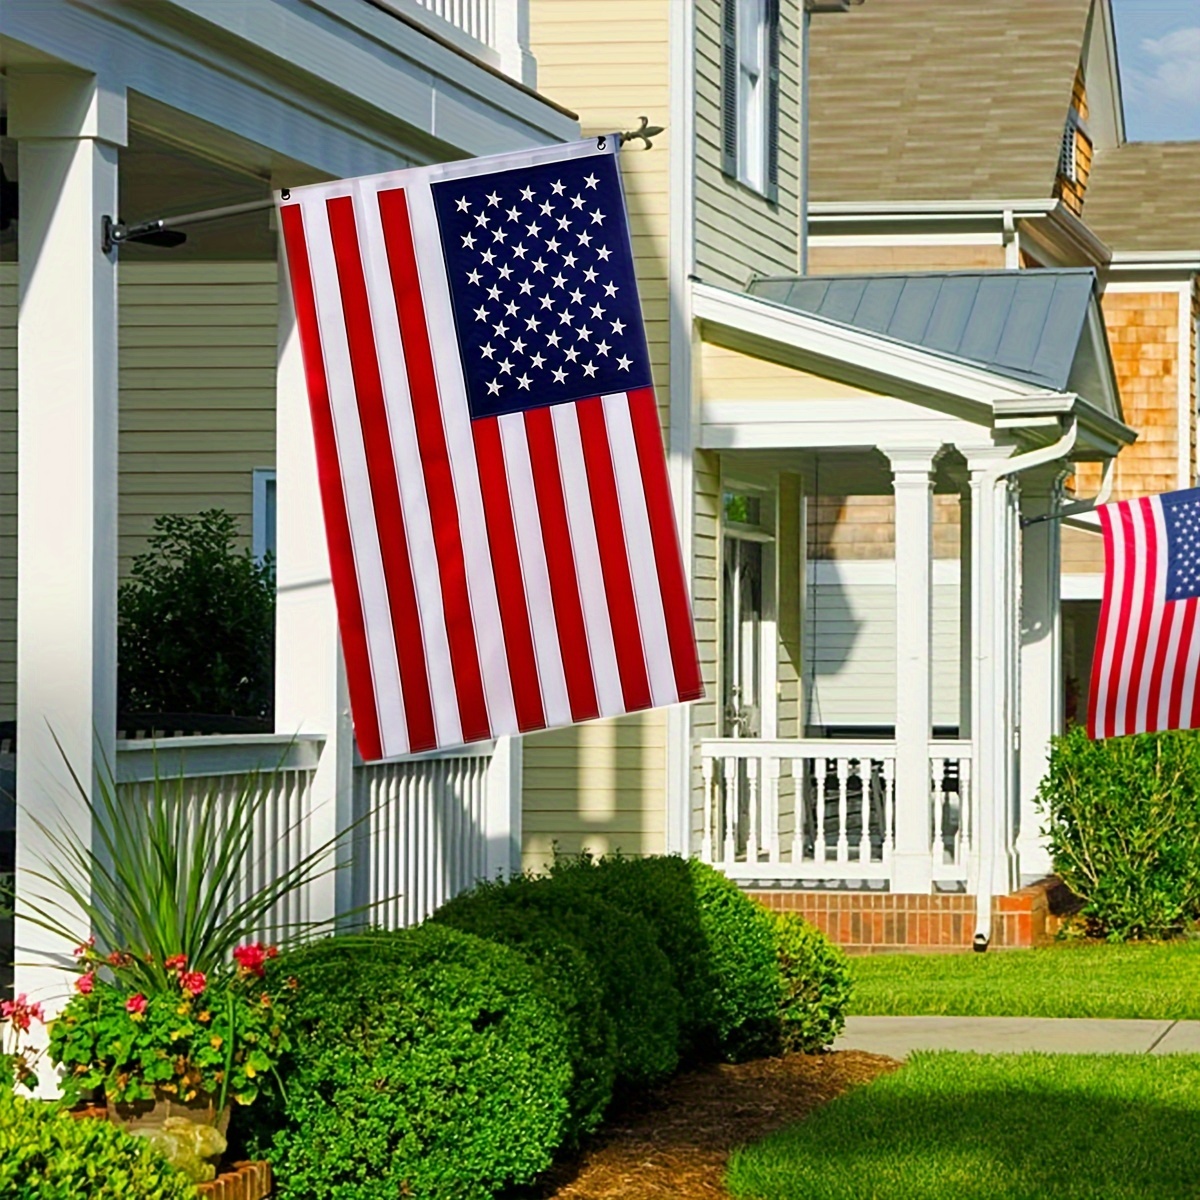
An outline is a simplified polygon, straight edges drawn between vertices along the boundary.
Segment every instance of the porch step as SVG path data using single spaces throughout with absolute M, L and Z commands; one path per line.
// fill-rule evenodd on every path
M 849 953 L 948 952 L 971 949 L 976 919 L 976 896 L 959 893 L 910 894 L 781 888 L 748 890 L 748 895 L 771 910 L 797 912 Z M 1052 941 L 1072 908 L 1072 895 L 1056 877 L 1050 877 L 992 901 L 992 949 L 1040 946 Z

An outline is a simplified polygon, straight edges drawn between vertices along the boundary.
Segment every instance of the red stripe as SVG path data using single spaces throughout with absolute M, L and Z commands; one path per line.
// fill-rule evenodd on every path
M 651 707 L 652 700 L 631 573 L 621 517 L 621 510 L 602 400 L 598 397 L 578 402 L 576 407 L 607 602 L 626 712 Z
M 681 701 L 699 699 L 704 692 L 686 583 L 687 577 L 671 500 L 666 461 L 653 388 L 642 388 L 628 393 L 632 423 L 647 506 L 678 696 Z
M 1196 632 L 1197 601 L 1194 597 L 1174 604 L 1178 614 L 1177 619 L 1183 622 L 1174 665 L 1167 728 L 1176 729 L 1181 727 L 1183 690 L 1186 679 L 1187 664 L 1192 642 Z M 1195 722 L 1194 695 L 1189 713 L 1189 725 Z
M 540 691 L 538 671 L 509 490 L 498 419 L 491 417 L 473 420 L 472 428 L 494 575 L 496 583 L 501 619 L 519 729 L 523 732 L 545 728 L 546 722 Z
M 1102 507 L 1098 510 L 1104 543 L 1106 567 L 1102 600 L 1092 661 L 1092 668 L 1089 688 L 1087 726 L 1089 738 L 1106 737 L 1109 726 L 1105 717 L 1101 715 L 1102 706 L 1106 712 L 1109 699 L 1113 693 L 1111 665 L 1109 672 L 1109 691 L 1101 698 L 1100 687 L 1107 653 L 1107 629 L 1112 618 L 1114 570 L 1112 520 L 1110 508 Z
M 1164 672 L 1172 627 L 1176 617 L 1176 605 L 1171 603 L 1160 603 L 1157 588 L 1148 595 L 1148 607 L 1161 609 L 1157 644 L 1155 648 L 1149 683 L 1145 723 L 1146 730 L 1156 730 L 1167 728 L 1162 719 L 1166 715 L 1163 710 L 1167 707 L 1162 698 Z M 1150 525 L 1157 543 L 1158 525 L 1153 519 L 1155 500 L 1149 500 L 1150 512 Z M 1156 574 L 1158 569 L 1158 557 L 1156 552 L 1154 562 Z
M 1103 700 L 1105 708 L 1102 736 L 1115 736 L 1117 728 L 1117 707 L 1126 641 L 1129 635 L 1132 604 L 1132 561 L 1134 549 L 1132 541 L 1132 520 L 1128 502 L 1122 502 L 1108 511 L 1106 529 L 1106 548 L 1109 553 L 1108 563 L 1112 563 L 1112 553 L 1116 540 L 1120 538 L 1124 549 L 1124 564 L 1119 600 L 1115 595 L 1115 578 L 1111 566 L 1106 573 L 1106 593 L 1111 595 L 1114 609 L 1108 620 L 1115 622 L 1112 654 L 1109 663 L 1109 690 Z
M 353 555 L 353 547 L 340 472 L 335 433 L 321 344 L 312 279 L 300 205 L 283 205 L 280 214 L 314 432 L 318 476 L 333 583 L 356 737 L 361 756 L 368 761 L 384 757 L 363 613 Z
M 327 209 L 341 296 L 349 353 L 397 654 L 411 753 L 434 748 L 437 742 L 420 619 L 379 368 L 352 201 L 349 196 L 328 199 Z
M 548 407 L 525 411 L 524 419 L 566 685 L 573 721 L 597 718 L 599 711 L 562 486 L 561 474 L 551 417 Z
M 466 742 L 491 736 L 469 593 L 456 497 L 418 271 L 406 194 L 402 188 L 378 192 L 378 201 L 402 340 L 436 549 L 450 655 L 456 687 L 463 738 Z
M 1157 561 L 1157 548 L 1156 531 L 1149 500 L 1144 498 L 1134 502 L 1136 513 L 1133 519 L 1141 522 L 1145 546 L 1141 552 L 1144 565 L 1142 592 L 1138 598 L 1137 629 L 1131 666 L 1130 682 L 1127 697 L 1125 733 L 1144 732 L 1146 725 L 1145 718 L 1139 714 L 1139 695 L 1142 676 L 1145 668 L 1145 659 L 1152 613 L 1155 602 L 1155 589 Z

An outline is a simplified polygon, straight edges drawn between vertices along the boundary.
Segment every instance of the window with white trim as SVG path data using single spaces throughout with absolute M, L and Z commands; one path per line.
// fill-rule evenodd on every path
M 252 510 L 252 553 L 260 563 L 268 553 L 276 559 L 276 472 L 274 468 L 258 468 L 253 471 Z
M 722 27 L 722 168 L 724 173 L 772 200 L 776 199 L 778 167 L 779 27 L 779 0 L 723 0 Z

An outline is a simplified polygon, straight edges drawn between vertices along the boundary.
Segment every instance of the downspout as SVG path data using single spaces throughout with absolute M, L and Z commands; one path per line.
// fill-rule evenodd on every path
M 992 927 L 993 878 L 999 841 L 995 803 L 995 766 L 993 762 L 990 779 L 980 779 L 981 785 L 992 787 L 993 801 L 992 820 L 986 823 L 980 822 L 980 855 L 977 882 L 977 915 L 973 946 L 976 952 L 985 952 L 990 943 Z M 1017 455 L 982 475 L 980 492 L 987 496 L 1000 480 L 1060 459 L 1073 450 L 1078 434 L 1078 421 L 1071 416 L 1069 427 L 1059 440 L 1050 445 Z M 975 637 L 976 679 L 979 679 L 979 660 L 987 654 L 996 655 L 995 635 L 998 623 L 993 622 L 993 644 L 985 647 L 983 638 Z M 1004 745 L 996 748 L 1011 758 L 1013 751 L 1011 726 L 1006 721 Z M 994 556 L 1000 542 L 994 529 L 990 540 Z M 1005 640 L 1011 636 L 1011 621 L 1006 621 L 1003 626 Z M 1006 788 L 1002 803 L 1007 804 L 1010 798 Z M 1020 583 L 1020 567 L 1018 561 L 1016 582 Z M 987 511 L 994 513 L 994 505 L 988 504 Z M 990 566 L 994 572 L 997 566 L 994 561 Z M 1018 590 L 1017 607 L 1019 611 L 1020 598 Z

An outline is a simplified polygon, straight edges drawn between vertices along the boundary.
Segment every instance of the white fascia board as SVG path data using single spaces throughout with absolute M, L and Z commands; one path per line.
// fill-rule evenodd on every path
M 866 222 L 913 219 L 946 218 L 977 219 L 981 217 L 994 217 L 1002 219 L 1007 213 L 1015 219 L 1048 216 L 1059 204 L 1059 200 L 1052 198 L 1006 200 L 890 201 L 865 203 L 853 201 L 812 202 L 809 207 L 809 218 L 814 221 L 855 219 Z
M 1109 267 L 1112 272 L 1120 272 L 1144 270 L 1163 271 L 1177 271 L 1183 273 L 1190 273 L 1200 271 L 1200 249 L 1188 249 L 1180 248 L 1179 250 L 1161 251 L 1114 251 Z
M 992 409 L 998 400 L 1045 395 L 1043 390 L 898 342 L 803 313 L 760 298 L 738 294 L 706 284 L 693 284 L 693 310 L 697 319 L 824 360 L 833 377 L 870 375 L 886 390 L 900 385 L 907 392 L 917 389 Z
M 336 178 L 378 171 L 444 156 L 436 141 L 468 155 L 553 143 L 578 135 L 576 122 L 517 86 L 368 4 L 329 0 L 303 7 L 280 0 L 249 0 L 237 5 L 168 0 L 136 9 L 97 0 L 43 0 L 38 4 L 0 4 L 0 35 L 74 68 L 98 74 L 107 86 L 133 92 Z M 358 22 L 338 21 L 327 9 L 338 4 L 355 13 Z M 376 33 L 361 28 L 373 20 L 384 24 Z
M 998 400 L 994 406 L 998 425 L 1018 428 L 1048 416 L 1056 418 L 1074 416 L 1079 422 L 1082 431 L 1092 434 L 1102 442 L 1119 446 L 1131 444 L 1137 439 L 1137 431 L 1106 413 L 1084 398 L 1072 393 L 1057 393 L 1046 392 L 1018 400 L 1008 399 Z

